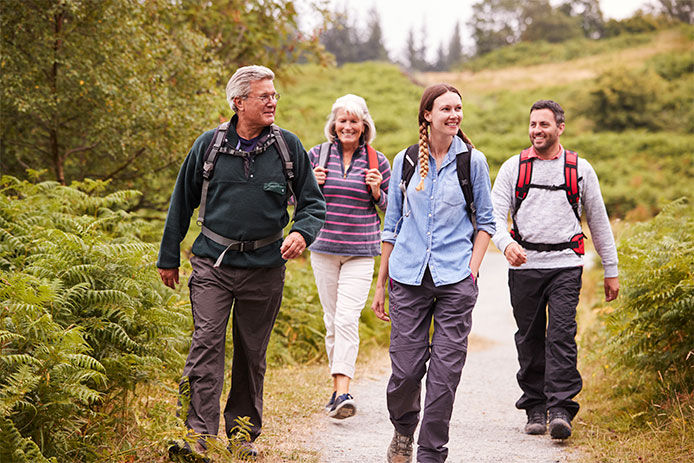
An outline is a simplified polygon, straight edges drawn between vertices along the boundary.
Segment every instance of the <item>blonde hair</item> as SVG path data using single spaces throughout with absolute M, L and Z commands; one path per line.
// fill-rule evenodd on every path
M 418 157 L 419 171 L 421 179 L 420 183 L 416 186 L 416 190 L 420 191 L 423 187 L 424 180 L 428 174 L 429 168 L 429 144 L 428 140 L 429 130 L 429 123 L 424 116 L 425 112 L 430 112 L 433 108 L 433 104 L 436 98 L 448 92 L 453 92 L 462 98 L 460 92 L 454 87 L 447 84 L 441 83 L 427 87 L 423 93 L 420 103 L 418 118 L 419 124 L 419 152 Z M 474 148 L 474 145 L 467 135 L 459 128 L 457 135 L 466 143 L 470 145 Z

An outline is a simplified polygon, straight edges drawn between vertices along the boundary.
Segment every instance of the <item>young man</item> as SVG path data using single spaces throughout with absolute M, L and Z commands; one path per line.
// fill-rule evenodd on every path
M 192 341 L 183 374 L 182 384 L 189 383 L 190 402 L 185 424 L 194 432 L 202 436 L 195 447 L 198 452 L 205 452 L 205 436 L 217 437 L 224 372 L 226 325 L 232 316 L 234 348 L 231 385 L 224 412 L 226 432 L 230 438 L 237 417 L 250 416 L 252 442 L 260 435 L 262 423 L 263 385 L 268 341 L 281 304 L 286 260 L 298 257 L 315 238 L 325 219 L 325 202 L 314 177 L 309 159 L 299 139 L 292 133 L 273 126 L 278 97 L 273 84 L 274 73 L 261 65 L 239 68 L 229 81 L 226 89 L 227 99 L 234 113 L 225 134 L 209 130 L 197 139 L 182 166 L 172 195 L 157 264 L 163 283 L 173 289 L 179 278 L 180 243 L 186 234 L 194 208 L 200 206 L 199 220 L 203 228 L 193 244 L 191 263 L 193 270 L 189 283 L 194 325 Z M 292 186 L 296 198 L 295 221 L 287 237 L 283 239 L 283 229 L 288 223 L 287 203 Z M 220 142 L 216 162 L 204 159 L 212 143 Z M 253 457 L 258 454 L 253 442 L 245 444 L 244 454 Z M 282 159 L 283 143 L 291 165 Z M 204 182 L 203 170 L 209 178 Z
M 580 290 L 583 264 L 583 239 L 580 216 L 584 212 L 594 245 L 602 260 L 606 301 L 616 299 L 619 289 L 616 248 L 596 174 L 588 162 L 562 147 L 560 137 L 565 130 L 564 111 L 558 103 L 548 100 L 539 100 L 530 109 L 529 136 L 532 146 L 504 162 L 498 174 L 491 194 L 497 226 L 493 241 L 509 262 L 509 286 L 514 316 L 518 327 L 515 337 L 520 367 L 516 378 L 523 393 L 515 406 L 526 411 L 528 419 L 525 432 L 529 434 L 545 434 L 548 412 L 551 438 L 566 439 L 571 435 L 571 421 L 579 410 L 579 404 L 573 399 L 582 388 L 582 380 L 577 368 L 576 323 L 575 319 Z M 510 212 L 514 229 L 509 233 L 507 223 Z

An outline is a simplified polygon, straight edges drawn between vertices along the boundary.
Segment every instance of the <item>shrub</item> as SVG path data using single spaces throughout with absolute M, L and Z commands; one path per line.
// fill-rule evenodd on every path
M 657 216 L 649 222 L 633 226 L 620 241 L 619 249 L 622 289 L 618 308 L 609 316 L 607 325 L 611 336 L 612 357 L 625 366 L 653 375 L 660 375 L 667 388 L 684 393 L 691 392 L 694 386 L 694 204 L 683 198 L 670 204 Z
M 142 241 L 137 236 L 149 228 L 124 210 L 139 198 L 139 192 L 120 191 L 101 197 L 105 183 L 88 181 L 67 187 L 54 182 L 32 183 L 5 176 L 0 181 L 0 332 L 0 435 L 2 461 L 42 461 L 40 457 L 54 457 L 59 461 L 89 460 L 94 458 L 107 433 L 113 434 L 113 411 L 138 384 L 152 382 L 180 372 L 182 342 L 188 319 L 185 309 L 160 283 L 154 266 L 156 246 Z

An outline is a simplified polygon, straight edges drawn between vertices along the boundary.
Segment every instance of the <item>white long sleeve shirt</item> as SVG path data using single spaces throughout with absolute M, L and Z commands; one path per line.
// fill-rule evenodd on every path
M 519 233 L 523 240 L 534 243 L 560 243 L 569 241 L 573 236 L 581 232 L 581 227 L 568 201 L 564 190 L 551 190 L 530 188 L 516 216 Z M 579 216 L 585 211 L 585 216 L 595 248 L 602 260 L 605 278 L 618 276 L 618 260 L 616 247 L 596 173 L 588 161 L 578 157 L 579 195 Z M 515 187 L 518 177 L 520 155 L 514 155 L 501 166 L 492 190 L 492 199 L 496 224 L 496 231 L 492 239 L 497 248 L 503 252 L 513 240 L 508 230 L 509 218 L 515 203 Z M 542 251 L 526 250 L 527 262 L 511 269 L 534 269 L 583 266 L 583 258 L 570 249 L 557 251 Z M 533 163 L 531 183 L 542 185 L 561 185 L 565 183 L 564 174 L 565 150 L 558 158 L 550 160 L 534 159 Z

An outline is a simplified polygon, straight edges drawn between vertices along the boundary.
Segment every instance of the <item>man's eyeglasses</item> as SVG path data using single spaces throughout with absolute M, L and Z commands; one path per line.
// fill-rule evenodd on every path
M 254 98 L 258 99 L 264 104 L 266 104 L 272 100 L 277 102 L 280 98 L 280 94 L 278 93 L 274 93 L 272 94 L 265 94 L 258 96 L 253 96 L 249 95 L 245 97 L 248 98 Z

